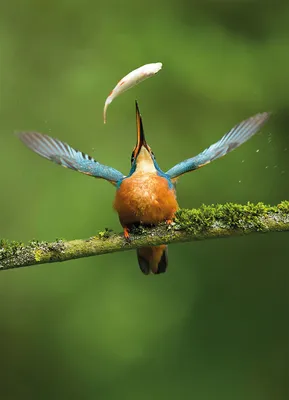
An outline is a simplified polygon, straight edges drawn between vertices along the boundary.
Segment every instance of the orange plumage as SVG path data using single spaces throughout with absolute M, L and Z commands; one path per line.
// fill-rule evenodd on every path
M 116 193 L 114 204 L 114 208 L 118 212 L 120 221 L 123 227 L 138 222 L 145 224 L 156 224 L 163 221 L 173 219 L 173 218 L 178 206 L 174 189 L 169 188 L 167 179 L 159 176 L 155 173 L 136 172 L 132 176 L 125 179 Z
M 253 136 L 269 118 L 269 113 L 260 113 L 238 124 L 218 141 L 196 156 L 180 162 L 165 173 L 161 170 L 156 161 L 154 154 L 145 139 L 141 116 L 136 101 L 137 142 L 131 157 L 131 168 L 128 176 L 124 176 L 121 172 L 111 167 L 101 164 L 88 155 L 73 148 L 64 142 L 36 132 L 23 132 L 19 134 L 20 139 L 32 150 L 43 157 L 63 166 L 97 178 L 105 179 L 115 185 L 117 190 L 113 208 L 118 212 L 120 221 L 124 229 L 124 237 L 129 241 L 131 226 L 137 224 L 154 225 L 165 221 L 170 224 L 178 207 L 174 185 L 177 178 L 187 172 L 195 170 L 223 156 L 236 148 Z M 144 247 L 137 250 L 138 261 L 140 269 L 146 274 L 152 273 L 157 274 L 165 272 L 168 264 L 167 245 L 161 245 L 153 247 Z
M 147 225 L 153 225 L 165 221 L 170 222 L 173 218 L 178 207 L 175 190 L 170 180 L 159 170 L 153 154 L 145 139 L 141 117 L 137 106 L 137 142 L 132 155 L 132 168 L 129 176 L 124 178 L 117 189 L 114 204 L 114 208 L 118 213 L 120 222 L 124 229 L 124 235 L 129 240 L 129 231 L 131 226 L 139 223 Z M 166 245 L 151 247 L 145 247 L 137 250 L 138 261 L 141 269 L 145 274 L 152 273 L 157 274 L 166 271 L 168 262 L 167 249 Z
M 124 179 L 116 193 L 114 204 L 114 208 L 118 213 L 120 222 L 124 229 L 125 236 L 129 238 L 129 227 L 136 223 L 149 224 L 149 225 L 172 220 L 178 207 L 174 188 L 170 188 L 167 179 L 158 175 L 156 171 L 149 172 L 145 172 L 141 169 L 128 178 Z M 138 261 L 141 269 L 146 275 L 150 272 L 156 274 L 165 271 L 168 263 L 167 254 L 167 245 L 163 245 L 152 247 L 145 247 L 137 250 Z M 146 160 L 147 165 L 150 160 Z

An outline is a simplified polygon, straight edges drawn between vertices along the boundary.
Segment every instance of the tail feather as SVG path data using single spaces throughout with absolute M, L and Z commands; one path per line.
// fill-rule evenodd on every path
M 148 275 L 149 273 L 158 274 L 166 272 L 168 264 L 168 249 L 166 245 L 162 245 L 160 246 L 148 247 L 144 247 L 137 250 L 137 254 L 139 266 L 141 270 L 144 274 Z

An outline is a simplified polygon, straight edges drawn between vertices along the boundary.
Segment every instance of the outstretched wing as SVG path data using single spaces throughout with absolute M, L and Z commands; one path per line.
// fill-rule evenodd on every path
M 107 180 L 114 184 L 124 177 L 122 173 L 115 169 L 101 164 L 86 154 L 72 148 L 67 144 L 56 139 L 50 137 L 46 135 L 35 132 L 23 132 L 18 134 L 19 137 L 24 144 L 32 150 L 43 157 L 67 168 L 98 178 L 102 178 Z
M 238 147 L 249 139 L 263 126 L 270 116 L 271 113 L 265 112 L 256 115 L 240 123 L 233 128 L 216 143 L 212 145 L 195 157 L 185 160 L 176 165 L 166 172 L 172 180 L 187 172 L 195 170 L 223 156 Z

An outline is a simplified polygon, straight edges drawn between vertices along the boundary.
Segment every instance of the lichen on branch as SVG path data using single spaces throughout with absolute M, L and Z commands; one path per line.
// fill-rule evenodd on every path
M 197 209 L 181 209 L 177 211 L 173 224 L 168 226 L 164 223 L 154 227 L 148 227 L 140 226 L 133 229 L 131 233 L 131 239 L 128 243 L 122 235 L 107 229 L 88 239 L 84 239 L 68 241 L 59 239 L 51 243 L 34 240 L 25 245 L 23 243 L 0 240 L 0 270 L 5 270 L 15 268 L 40 264 L 58 262 L 85 257 L 134 249 L 139 247 L 198 240 L 243 235 L 258 232 L 289 231 L 289 201 L 284 201 L 276 206 L 270 206 L 262 203 L 241 205 L 230 203 L 222 205 L 203 205 Z

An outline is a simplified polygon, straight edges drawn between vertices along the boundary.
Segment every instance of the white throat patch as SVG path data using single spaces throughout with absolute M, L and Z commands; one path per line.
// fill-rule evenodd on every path
M 136 172 L 146 173 L 148 172 L 152 173 L 156 173 L 157 172 L 150 154 L 147 149 L 143 146 L 142 147 L 137 157 L 136 164 Z

